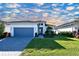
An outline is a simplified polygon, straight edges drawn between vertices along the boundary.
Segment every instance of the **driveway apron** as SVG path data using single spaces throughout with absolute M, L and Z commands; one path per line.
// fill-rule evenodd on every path
M 24 37 L 10 37 L 8 38 L 3 39 L 5 40 L 0 41 L 0 52 L 5 52 L 3 51 L 8 52 L 12 52 L 10 51 L 15 52 L 16 52 L 15 55 L 16 55 L 17 51 L 21 52 L 28 44 L 32 39 L 33 38 L 30 38 L 26 37 L 28 38 Z

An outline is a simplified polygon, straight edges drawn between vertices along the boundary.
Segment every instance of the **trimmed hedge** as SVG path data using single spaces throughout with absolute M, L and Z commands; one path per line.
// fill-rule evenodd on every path
M 72 32 L 61 32 L 57 35 L 60 35 L 70 37 L 74 37 Z

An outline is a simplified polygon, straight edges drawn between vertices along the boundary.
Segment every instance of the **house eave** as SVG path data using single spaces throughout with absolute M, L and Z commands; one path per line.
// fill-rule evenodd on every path
M 22 22 L 26 23 L 24 22 L 31 23 L 36 23 L 45 22 L 46 24 L 46 21 L 2 21 L 5 23 L 24 23 Z

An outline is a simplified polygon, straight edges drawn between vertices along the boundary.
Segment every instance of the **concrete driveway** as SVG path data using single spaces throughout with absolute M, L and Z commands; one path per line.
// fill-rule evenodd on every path
M 17 51 L 21 52 L 27 45 L 32 39 L 33 38 L 25 38 L 19 37 L 21 38 L 15 37 L 11 37 L 9 38 L 5 38 L 4 40 L 0 41 L 0 52 L 5 52 L 3 51 L 8 52 L 12 52 L 10 51 L 15 52 L 16 52 L 15 55 L 17 52 Z
M 6 40 L 0 41 L 0 51 L 22 51 L 26 46 L 32 39 L 33 38 L 23 38 L 19 37 L 21 38 L 15 37 L 11 37 L 13 38 L 6 38 L 4 39 Z

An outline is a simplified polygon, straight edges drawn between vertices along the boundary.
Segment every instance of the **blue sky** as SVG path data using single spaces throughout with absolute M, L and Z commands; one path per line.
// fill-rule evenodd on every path
M 65 22 L 75 20 L 73 19 L 79 17 L 79 3 L 1 3 L 0 6 L 0 18 L 3 19 L 3 18 L 7 19 L 11 19 L 13 17 L 18 17 L 22 18 L 22 17 L 26 19 L 29 18 L 33 18 L 31 17 L 36 18 L 38 21 L 38 19 L 47 20 L 51 20 L 49 21 L 53 20 L 56 21 L 54 20 L 64 21 Z M 32 20 L 34 19 L 30 19 Z

